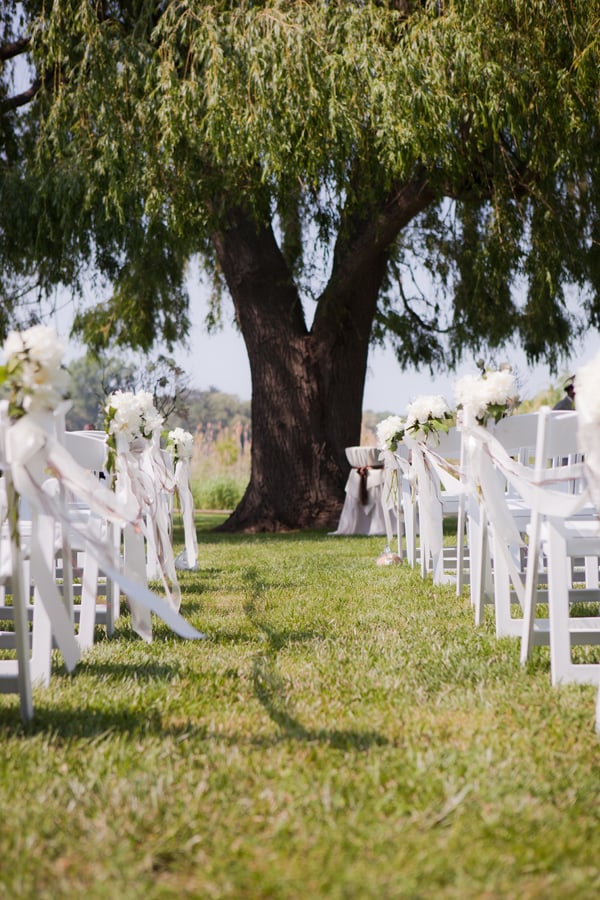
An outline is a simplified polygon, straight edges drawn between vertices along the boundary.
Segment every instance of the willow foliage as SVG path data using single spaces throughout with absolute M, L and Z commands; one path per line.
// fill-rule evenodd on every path
M 63 0 L 32 11 L 33 58 L 45 81 L 34 110 L 37 190 L 71 239 L 66 254 L 95 253 L 95 265 L 116 284 L 115 301 L 105 309 L 104 326 L 125 320 L 124 339 L 148 344 L 156 320 L 171 338 L 185 322 L 186 304 L 181 277 L 186 259 L 195 252 L 210 253 L 210 235 L 241 205 L 262 221 L 275 220 L 304 290 L 314 289 L 315 240 L 328 258 L 341 238 L 349 208 L 372 216 L 384 210 L 404 184 L 420 178 L 432 194 L 431 206 L 399 235 L 391 251 L 389 277 L 374 329 L 374 338 L 397 334 L 400 361 L 452 362 L 471 347 L 498 346 L 516 334 L 531 358 L 556 362 L 582 328 L 600 325 L 599 123 L 600 7 L 598 0 L 488 0 L 369 2 L 202 2 L 198 0 L 103 2 Z M 421 296 L 409 276 L 416 266 L 429 273 Z M 565 291 L 576 289 L 579 316 L 568 311 Z M 149 313 L 139 318 L 138 285 Z

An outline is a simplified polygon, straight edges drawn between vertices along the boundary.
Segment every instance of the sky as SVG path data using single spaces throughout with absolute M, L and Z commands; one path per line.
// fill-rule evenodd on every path
M 207 302 L 200 289 L 190 288 L 193 329 L 189 340 L 190 351 L 178 350 L 175 355 L 178 363 L 189 373 L 192 387 L 205 391 L 212 386 L 246 400 L 251 397 L 250 369 L 243 339 L 230 321 L 234 316 L 231 301 L 224 299 L 224 330 L 220 333 L 208 336 L 202 324 L 208 310 Z M 391 349 L 372 348 L 369 355 L 363 409 L 381 412 L 405 413 L 407 404 L 423 394 L 441 394 L 452 408 L 455 404 L 454 384 L 461 375 L 478 373 L 474 361 L 466 361 L 454 373 L 440 373 L 432 376 L 427 369 L 402 371 Z M 561 368 L 558 376 L 552 376 L 546 366 L 531 367 L 527 365 L 523 352 L 514 347 L 498 356 L 497 363 L 509 361 L 517 373 L 521 400 L 531 399 L 550 386 L 558 383 L 562 374 L 571 374 L 600 351 L 600 335 L 594 333 Z

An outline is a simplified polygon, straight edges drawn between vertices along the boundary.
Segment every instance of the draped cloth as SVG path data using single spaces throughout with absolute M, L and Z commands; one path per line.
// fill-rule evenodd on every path
M 346 456 L 352 468 L 349 474 L 345 489 L 346 497 L 338 525 L 334 535 L 386 535 L 389 529 L 384 512 L 383 503 L 388 492 L 385 491 L 386 471 L 378 447 L 346 447 Z M 386 507 L 394 528 L 396 519 L 393 502 Z
M 156 438 L 149 440 L 140 437 L 130 442 L 124 435 L 117 434 L 117 490 L 122 491 L 125 496 L 135 498 L 143 518 L 143 525 L 136 530 L 129 525 L 124 528 L 124 537 L 126 566 L 135 579 L 146 583 L 148 578 L 162 582 L 168 602 L 175 611 L 180 610 L 181 594 L 176 571 L 171 539 L 168 509 L 165 502 L 166 492 L 172 491 L 174 484 L 173 476 L 169 473 L 158 448 Z M 147 622 L 140 626 L 147 627 Z
M 191 476 L 190 458 L 184 457 L 177 460 L 174 473 L 175 489 L 179 498 L 184 529 L 185 550 L 175 559 L 175 564 L 178 569 L 193 570 L 198 570 L 198 549 L 197 538 L 194 520 L 194 501 L 190 486 Z
M 413 486 L 413 491 L 418 508 L 423 571 L 431 556 L 435 583 L 442 583 L 455 580 L 444 573 L 443 543 L 443 520 L 446 503 L 467 493 L 467 486 L 463 483 L 460 469 L 439 453 L 433 445 L 435 437 L 417 441 L 405 434 L 403 443 L 409 450 L 411 463 L 409 479 Z
M 42 417 L 30 413 L 7 427 L 5 436 L 6 460 L 16 492 L 41 513 L 60 525 L 64 533 L 74 532 L 85 544 L 87 551 L 94 554 L 102 571 L 119 585 L 128 598 L 132 612 L 133 627 L 145 641 L 152 640 L 151 612 L 155 613 L 176 633 L 183 637 L 196 639 L 206 637 L 188 623 L 168 602 L 148 590 L 143 580 L 136 578 L 137 572 L 124 570 L 117 552 L 112 543 L 94 532 L 81 517 L 71 515 L 61 490 L 48 490 L 47 473 L 53 475 L 61 485 L 79 501 L 88 505 L 92 513 L 129 531 L 131 535 L 143 535 L 145 527 L 136 493 L 121 481 L 114 492 L 105 487 L 86 470 L 79 466 L 65 448 L 46 430 Z M 72 623 L 54 582 L 53 574 L 43 560 L 35 563 L 38 568 L 34 573 L 42 604 L 50 617 L 55 638 L 68 666 L 75 663 L 79 650 L 73 634 Z M 141 490 L 144 482 L 135 486 Z M 35 556 L 35 541 L 31 552 Z
M 547 469 L 536 475 L 532 469 L 513 459 L 498 440 L 489 432 L 480 426 L 468 424 L 463 427 L 468 443 L 468 454 L 466 466 L 466 474 L 471 490 L 479 490 L 493 498 L 497 489 L 489 463 L 499 470 L 530 508 L 542 515 L 554 518 L 569 518 L 576 515 L 590 502 L 590 468 L 587 461 Z M 500 529 L 505 539 L 517 539 L 514 529 L 514 523 L 507 517 Z M 565 492 L 563 485 L 580 482 L 583 488 L 579 493 Z

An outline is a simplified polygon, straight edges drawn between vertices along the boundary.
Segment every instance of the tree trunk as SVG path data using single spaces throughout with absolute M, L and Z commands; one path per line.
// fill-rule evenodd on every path
M 341 510 L 349 467 L 344 448 L 360 443 L 363 394 L 372 324 L 385 271 L 390 237 L 378 220 L 375 239 L 368 240 L 361 222 L 360 237 L 348 255 L 340 244 L 336 249 L 332 276 L 318 304 L 312 327 L 308 329 L 298 292 L 271 229 L 238 211 L 230 227 L 214 235 L 213 242 L 232 297 L 249 358 L 252 382 L 252 455 L 250 483 L 239 505 L 222 528 L 229 531 L 277 531 L 311 527 L 336 527 Z M 360 265 L 359 242 L 366 248 Z M 342 261 L 352 259 L 353 267 Z

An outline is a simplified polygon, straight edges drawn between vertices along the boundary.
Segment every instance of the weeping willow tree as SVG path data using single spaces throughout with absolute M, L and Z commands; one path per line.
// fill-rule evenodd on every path
M 188 331 L 188 300 L 183 286 L 187 262 L 199 256 L 213 277 L 215 316 L 224 291 L 230 295 L 249 356 L 252 379 L 253 465 L 247 492 L 225 527 L 232 529 L 280 529 L 332 524 L 339 512 L 347 470 L 343 448 L 358 442 L 369 344 L 381 340 L 393 343 L 401 366 L 453 367 L 464 354 L 491 352 L 516 339 L 531 360 L 557 364 L 586 329 L 598 327 L 600 316 L 599 135 L 599 14 L 598 0 L 477 0 L 449 2 L 244 2 L 63 0 L 43 5 L 24 2 L 40 88 L 28 109 L 25 181 L 36 186 L 25 220 L 36 219 L 33 255 L 41 266 L 47 256 L 71 270 L 83 263 L 111 285 L 106 300 L 77 314 L 76 329 L 93 346 L 128 344 L 148 348 L 158 336 L 173 344 Z M 567 293 L 577 298 L 575 312 L 567 306 Z

